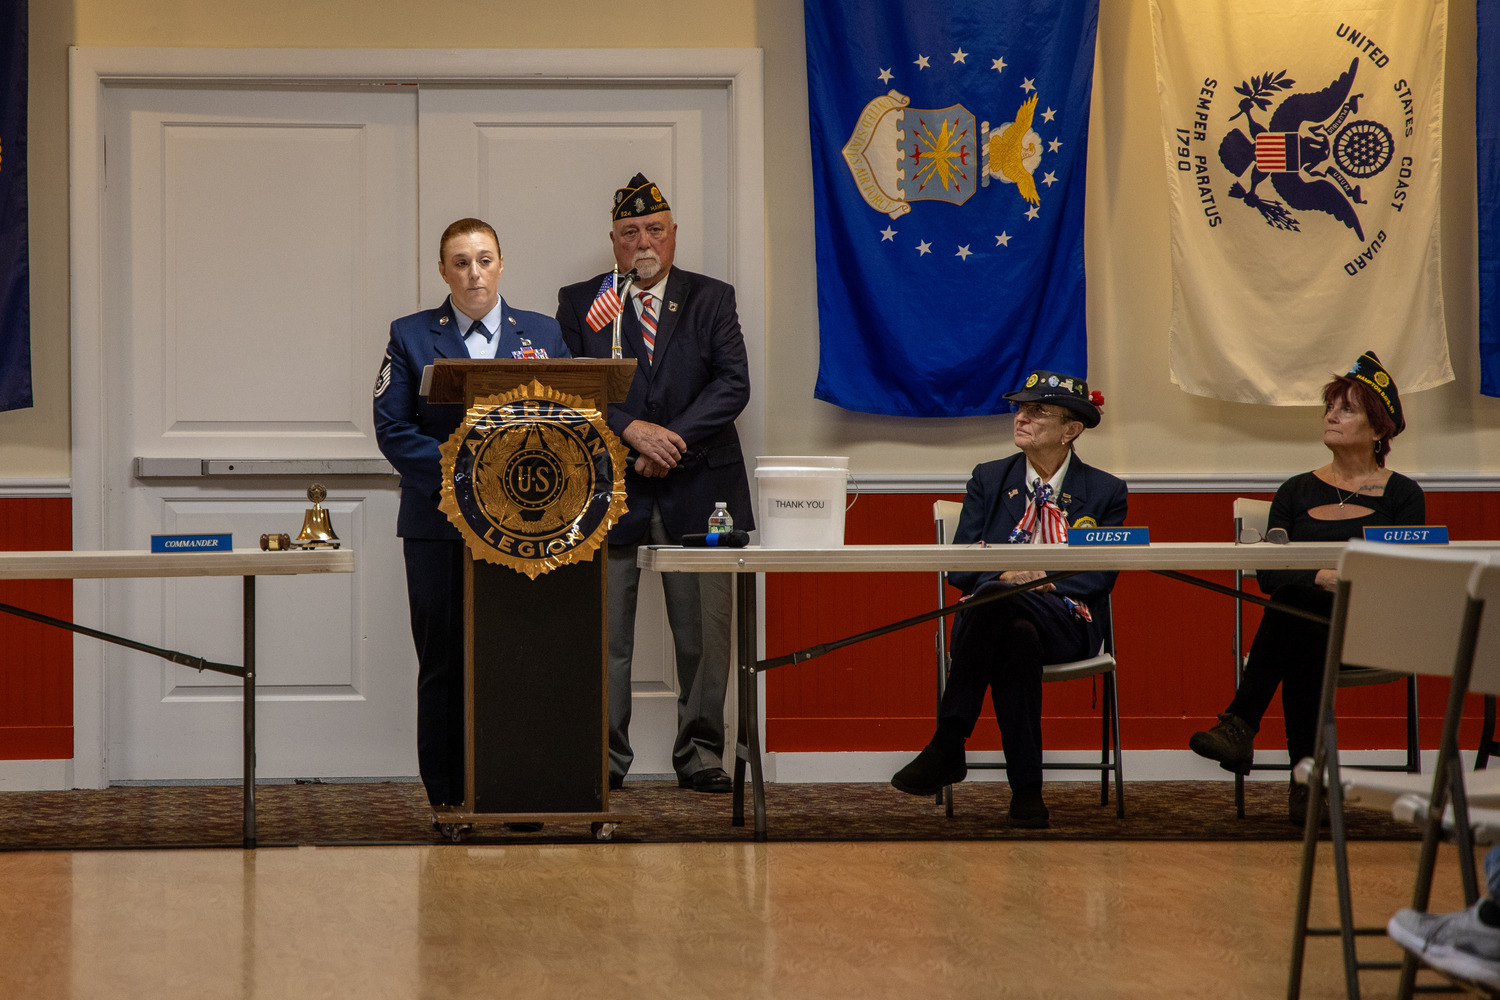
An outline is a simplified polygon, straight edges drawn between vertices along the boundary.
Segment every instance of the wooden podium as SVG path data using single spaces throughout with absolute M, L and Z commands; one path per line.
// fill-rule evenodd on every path
M 530 579 L 525 572 L 485 560 L 471 537 L 465 569 L 466 669 L 466 798 L 461 809 L 438 813 L 441 821 L 458 824 L 487 820 L 559 822 L 591 820 L 595 835 L 607 840 L 616 822 L 630 818 L 608 811 L 608 694 L 607 543 L 602 541 L 592 558 L 555 567 Z M 477 398 L 508 393 L 535 381 L 552 390 L 578 397 L 605 416 L 609 403 L 624 400 L 634 375 L 635 360 L 463 360 L 438 360 L 425 378 L 428 402 L 472 405 Z

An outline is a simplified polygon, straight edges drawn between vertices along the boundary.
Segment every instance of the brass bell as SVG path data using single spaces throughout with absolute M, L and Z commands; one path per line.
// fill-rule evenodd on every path
M 312 507 L 305 512 L 303 526 L 293 545 L 302 548 L 340 548 L 340 543 L 332 528 L 328 511 L 320 505 L 327 495 L 324 486 L 315 483 L 307 489 L 307 497 L 312 503 Z

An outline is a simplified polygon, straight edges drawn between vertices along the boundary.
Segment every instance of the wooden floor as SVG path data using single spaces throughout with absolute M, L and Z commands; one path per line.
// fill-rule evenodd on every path
M 25 998 L 451 998 L 467 997 L 875 999 L 884 998 L 1273 998 L 1283 996 L 1299 845 L 1283 843 L 950 843 L 722 844 L 264 849 L 257 851 L 40 852 L 0 854 L 0 998 Z M 1380 923 L 1407 901 L 1417 846 L 1408 842 L 1353 844 L 1357 918 Z M 1343 996 L 1336 942 L 1314 941 L 1303 998 Z M 1433 909 L 1460 906 L 1453 853 L 1445 847 Z M 1332 918 L 1331 867 L 1322 869 L 1315 894 L 1315 918 Z M 1365 997 L 1393 996 L 1393 973 L 1365 973 Z M 1365 940 L 1368 955 L 1396 950 L 1382 938 Z

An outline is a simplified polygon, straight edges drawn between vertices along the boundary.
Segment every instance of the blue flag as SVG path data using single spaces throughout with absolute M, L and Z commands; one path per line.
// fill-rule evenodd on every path
M 884 0 L 804 0 L 815 204 L 820 361 L 815 397 L 851 410 L 902 416 L 959 416 L 1010 412 L 1002 394 L 1016 389 L 1033 368 L 1087 377 L 1084 264 L 1085 165 L 1098 0 L 931 0 L 916 5 Z
M 27 51 L 27 0 L 0 0 L 0 79 L 6 88 L 0 96 L 0 411 L 33 406 L 31 370 L 27 192 L 26 165 L 28 56 Z
M 1500 397 L 1500 13 L 1492 3 L 1478 3 L 1477 8 L 1477 98 L 1476 102 L 1478 179 L 1479 251 L 1478 272 L 1480 307 L 1479 350 L 1482 394 Z

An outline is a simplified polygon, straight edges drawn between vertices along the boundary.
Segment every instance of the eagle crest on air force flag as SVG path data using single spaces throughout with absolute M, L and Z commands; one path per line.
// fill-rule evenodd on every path
M 454 434 L 441 447 L 443 476 L 439 506 L 463 536 L 474 558 L 505 565 L 533 579 L 560 566 L 591 559 L 610 528 L 626 511 L 624 477 L 627 451 L 591 402 L 533 382 L 506 393 L 477 399 Z

